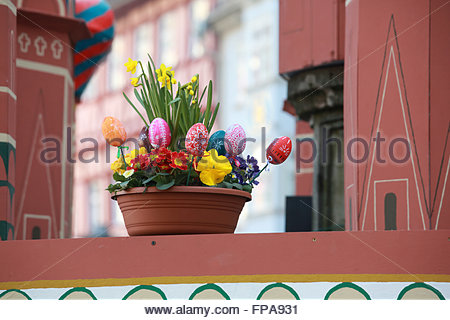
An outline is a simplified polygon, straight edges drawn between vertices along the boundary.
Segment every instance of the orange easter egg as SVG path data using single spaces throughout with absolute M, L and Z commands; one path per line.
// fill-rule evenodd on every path
M 106 117 L 102 124 L 102 132 L 105 139 L 107 143 L 113 146 L 117 147 L 122 145 L 126 141 L 127 135 L 125 129 L 122 124 L 119 120 L 113 117 Z

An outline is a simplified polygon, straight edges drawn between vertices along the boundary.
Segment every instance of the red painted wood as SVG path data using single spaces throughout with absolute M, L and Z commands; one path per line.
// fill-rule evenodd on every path
M 6 257 L 0 266 L 0 282 L 42 280 L 123 278 L 173 276 L 244 275 L 275 274 L 448 274 L 450 263 L 450 248 L 448 244 L 448 230 L 443 231 L 397 232 L 340 232 L 228 235 L 161 236 L 149 237 L 105 238 L 53 240 L 15 241 L 3 243 L 0 247 L 0 256 Z
M 280 0 L 279 5 L 280 33 L 279 37 L 280 45 L 279 73 L 287 73 L 296 71 L 306 67 L 315 66 L 334 61 L 344 59 L 344 23 L 345 7 L 344 0 L 325 0 L 321 1 L 307 0 Z
M 429 11 L 434 12 L 430 20 L 430 100 L 429 104 L 430 130 L 429 136 L 430 160 L 430 201 L 433 211 L 433 225 L 436 225 L 437 217 L 440 212 L 438 228 L 445 228 L 450 226 L 450 215 L 448 211 L 450 207 L 450 179 L 445 185 L 445 180 L 450 159 L 450 111 L 447 94 L 450 88 L 448 78 L 450 71 L 450 61 L 448 57 L 450 50 L 450 33 L 446 31 L 450 30 L 450 7 L 442 0 L 433 0 Z
M 448 160 L 449 148 L 444 152 L 450 114 L 442 92 L 449 91 L 446 77 L 450 68 L 446 57 L 449 51 L 448 36 L 443 30 L 448 29 L 450 10 L 441 8 L 443 1 L 428 2 L 424 1 L 397 1 L 365 2 L 354 0 L 347 6 L 346 17 L 347 46 L 344 107 L 345 135 L 347 146 L 352 138 L 359 137 L 364 139 L 370 146 L 366 160 L 358 165 L 347 161 L 345 165 L 346 205 L 346 216 L 349 217 L 350 201 L 352 201 L 353 221 L 357 221 L 357 227 L 362 230 L 378 230 L 384 226 L 378 220 L 384 216 L 384 196 L 389 192 L 396 193 L 401 201 L 398 205 L 398 229 L 435 229 L 442 194 L 444 193 L 438 228 L 449 228 L 450 218 L 446 210 L 449 201 L 443 191 Z M 409 158 L 401 163 L 395 163 L 389 153 L 389 146 L 398 138 L 408 140 L 411 145 Z M 380 145 L 381 157 L 387 163 L 372 160 L 376 153 L 374 139 L 378 130 L 385 141 Z M 401 142 L 393 149 L 395 158 L 403 158 L 406 148 Z M 358 144 L 357 152 L 361 157 L 364 152 L 363 144 Z M 376 191 L 377 182 L 380 187 L 383 191 Z
M 299 144 L 296 142 L 298 138 L 300 141 L 304 139 L 313 139 L 313 131 L 308 122 L 302 120 L 296 121 L 296 140 L 293 144 L 293 152 L 295 153 L 296 161 L 296 195 L 307 196 L 312 195 L 313 177 L 313 162 L 308 163 L 304 161 L 300 161 L 300 159 L 310 159 L 313 155 L 313 147 L 311 143 L 306 141 Z
M 5 5 L 0 5 L 0 49 L 0 80 L 0 86 L 5 88 L 0 93 L 0 134 L 5 135 L 15 140 L 16 136 L 16 127 L 15 123 L 16 117 L 16 100 L 5 90 L 10 90 L 13 94 L 16 94 L 15 64 L 16 54 L 15 46 L 17 33 L 16 30 L 16 17 L 10 8 Z M 0 180 L 2 180 L 2 184 L 8 183 L 15 188 L 15 161 L 13 155 L 13 147 L 10 143 L 6 148 L 2 150 L 4 152 L 0 158 Z M 10 190 L 5 184 L 0 187 L 0 220 L 2 224 L 7 224 L 14 225 L 14 218 L 13 211 L 15 198 L 11 198 Z M 2 235 L 8 239 L 12 239 L 12 231 L 6 235 Z M 7 173 L 5 162 L 9 160 L 9 169 Z M 5 147 L 7 141 L 2 141 Z M 11 3 L 15 4 L 16 0 Z

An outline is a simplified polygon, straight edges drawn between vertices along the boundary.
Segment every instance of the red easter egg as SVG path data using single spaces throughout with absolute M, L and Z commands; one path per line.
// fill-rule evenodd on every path
M 277 138 L 272 142 L 266 150 L 266 157 L 269 163 L 274 164 L 280 164 L 284 162 L 289 156 L 291 152 L 292 148 L 292 143 L 290 138 L 285 136 L 282 137 L 278 138 Z
M 205 150 L 206 150 L 208 143 L 208 131 L 206 127 L 201 123 L 196 123 L 189 129 L 187 133 L 185 142 L 186 150 L 191 154 L 195 156 L 203 156 Z
M 105 118 L 102 124 L 102 133 L 107 143 L 111 145 L 116 147 L 120 146 L 125 142 L 127 137 L 125 129 L 122 124 L 118 119 L 109 116 Z
M 227 128 L 224 139 L 225 148 L 227 152 L 230 156 L 236 156 L 240 154 L 245 150 L 246 144 L 246 134 L 244 129 L 238 124 L 234 124 Z
M 171 134 L 170 129 L 167 123 L 164 119 L 160 118 L 155 118 L 150 124 L 148 132 L 149 140 L 151 144 L 154 148 L 166 147 L 170 145 L 171 139 Z

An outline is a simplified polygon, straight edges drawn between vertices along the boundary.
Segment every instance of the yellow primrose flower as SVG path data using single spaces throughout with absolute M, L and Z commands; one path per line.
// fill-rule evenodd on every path
M 216 149 L 211 149 L 209 152 L 205 151 L 204 155 L 197 165 L 197 171 L 200 171 L 200 180 L 205 184 L 209 186 L 213 186 L 223 181 L 225 176 L 231 172 L 232 170 L 231 164 L 225 156 L 219 156 Z
M 130 161 L 135 158 L 139 155 L 142 155 L 147 154 L 147 151 L 145 147 L 141 147 L 138 149 L 131 150 L 131 152 L 125 156 L 127 163 L 129 163 L 127 156 L 130 160 Z
M 117 171 L 117 173 L 122 174 L 124 172 L 123 167 L 123 162 L 122 158 L 119 158 L 111 164 L 111 170 L 113 170 L 115 174 Z
M 128 58 L 128 62 L 127 62 L 124 64 L 127 68 L 127 72 L 130 72 L 134 74 L 136 71 L 136 67 L 138 63 L 138 62 L 133 60 L 130 58 Z
M 129 169 L 131 170 L 126 170 L 123 174 L 123 175 L 125 178 L 129 178 L 130 176 L 134 174 L 135 170 L 133 169 Z
M 139 86 L 138 81 L 139 83 L 139 78 L 130 78 L 131 82 L 132 85 L 136 87 Z

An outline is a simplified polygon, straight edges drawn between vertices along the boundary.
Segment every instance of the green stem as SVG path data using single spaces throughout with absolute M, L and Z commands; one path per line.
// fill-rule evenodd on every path
M 187 186 L 189 185 L 189 181 L 191 172 L 193 166 L 193 162 L 195 158 L 194 156 L 191 162 L 190 161 L 188 175 L 186 185 Z
M 263 168 L 263 169 L 259 171 L 257 175 L 249 181 L 249 184 L 252 184 L 254 180 L 258 178 L 261 173 L 266 169 L 269 164 L 268 162 Z

